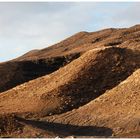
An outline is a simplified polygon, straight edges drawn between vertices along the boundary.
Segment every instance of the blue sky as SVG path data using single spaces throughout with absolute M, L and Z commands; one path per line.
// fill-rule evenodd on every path
M 87 31 L 91 32 L 105 28 L 113 27 L 115 28 L 132 26 L 140 23 L 140 3 L 132 2 L 101 2 L 97 3 L 93 2 L 44 2 L 45 3 L 37 2 L 10 2 L 12 3 L 4 2 L 0 2 L 0 58 L 0 62 L 9 60 L 17 57 L 33 49 L 39 49 L 47 47 L 60 41 L 80 31 Z

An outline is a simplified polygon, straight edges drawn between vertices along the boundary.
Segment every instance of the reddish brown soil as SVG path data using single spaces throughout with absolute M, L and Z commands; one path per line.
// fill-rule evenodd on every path
M 139 107 L 140 99 L 140 79 L 139 81 L 140 73 L 140 69 L 136 70 L 131 76 L 122 82 L 117 86 L 111 90 L 107 91 L 101 96 L 97 98 L 89 103 L 77 109 L 68 112 L 61 115 L 57 115 L 49 117 L 42 119 L 55 123 L 61 123 L 71 125 L 71 124 L 75 125 L 84 126 L 94 126 L 110 128 L 115 136 L 134 137 L 140 137 L 140 105 Z
M 0 101 L 0 106 L 1 112 L 5 113 L 14 112 L 25 113 L 25 112 L 33 114 L 41 115 L 42 116 L 57 113 L 61 113 L 78 107 L 94 99 L 102 94 L 107 90 L 115 86 L 126 78 L 138 68 L 140 67 L 140 57 L 139 52 L 132 51 L 127 49 L 115 48 L 106 48 L 99 50 L 93 50 L 89 51 L 80 57 L 66 66 L 51 74 L 26 83 L 16 87 L 8 91 L 1 93 L 0 97 L 1 103 Z
M 130 28 L 120 29 L 108 29 L 91 33 L 85 32 L 81 32 L 57 44 L 45 49 L 32 51 L 14 60 L 3 63 L 0 64 L 0 75 L 2 80 L 0 82 L 0 115 L 1 113 L 0 122 L 0 137 L 54 137 L 58 136 L 63 137 L 132 137 L 139 137 L 140 127 L 140 108 L 139 104 L 140 82 L 140 47 L 139 42 L 140 30 L 140 26 L 138 25 Z
M 18 58 L 8 62 L 0 64 L 0 76 L 2 79 L 0 82 L 0 92 L 6 91 L 7 90 L 18 85 L 28 81 L 53 72 L 63 66 L 69 63 L 73 60 L 77 58 L 82 54 L 87 51 L 95 48 L 108 47 L 113 47 L 111 46 L 140 50 L 140 25 L 137 25 L 130 28 L 117 29 L 113 28 L 103 30 L 95 32 L 80 32 L 64 40 L 59 43 L 41 50 L 35 50 L 31 51 L 24 55 Z
M 42 59 L 33 60 L 15 61 L 11 61 L 3 63 L 0 64 L 0 75 L 1 79 L 0 84 L 0 92 L 5 91 L 11 88 L 28 81 L 53 72 L 60 68 L 69 63 L 73 60 L 79 57 L 81 55 L 77 53 L 75 53 L 71 55 L 57 57 Z

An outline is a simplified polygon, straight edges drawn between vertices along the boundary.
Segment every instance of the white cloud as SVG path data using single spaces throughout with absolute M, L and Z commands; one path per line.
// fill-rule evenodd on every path
M 9 47 L 4 49 L 8 50 L 18 48 L 15 52 L 15 57 L 22 54 L 19 52 L 24 52 L 28 51 L 32 49 L 47 47 L 47 46 L 55 43 L 71 35 L 76 32 L 80 31 L 85 25 L 86 27 L 86 23 L 90 18 L 90 17 L 89 13 L 92 8 L 94 8 L 95 3 L 89 4 L 91 3 L 78 3 L 73 3 L 20 3 L 0 3 L 0 42 L 7 40 L 9 43 Z M 7 43 L 3 42 L 3 45 L 7 47 Z M 7 54 L 5 55 L 9 55 L 11 54 Z
M 3 51 L 0 52 L 0 57 L 4 57 L 1 61 L 6 60 L 10 58 L 16 57 L 32 49 L 47 47 L 47 46 L 55 43 L 62 40 L 67 37 L 77 32 L 84 30 L 93 31 L 100 28 L 126 25 L 138 22 L 140 18 L 138 13 L 140 9 L 138 5 L 123 3 L 125 4 L 117 3 L 116 5 L 113 3 L 97 3 L 93 2 L 89 3 L 74 2 L 70 3 L 47 3 L 49 2 L 43 3 L 31 3 L 0 3 L 0 41 L 1 45 L 0 47 Z M 13 52 L 11 53 L 8 52 Z

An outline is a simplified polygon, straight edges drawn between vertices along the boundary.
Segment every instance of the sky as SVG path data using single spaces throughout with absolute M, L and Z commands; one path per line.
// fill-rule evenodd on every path
M 138 24 L 140 24 L 140 2 L 0 2 L 0 62 L 7 61 L 22 55 L 30 50 L 39 49 L 45 48 L 58 42 L 78 32 L 83 31 L 87 31 L 91 32 L 111 27 L 115 28 L 128 27 Z

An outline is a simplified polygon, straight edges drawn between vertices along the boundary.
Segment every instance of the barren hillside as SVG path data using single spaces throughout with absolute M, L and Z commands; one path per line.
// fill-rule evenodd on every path
M 0 115 L 0 137 L 7 137 L 67 137 L 71 136 L 76 137 L 140 137 L 140 97 L 139 99 L 140 93 L 140 44 L 140 24 L 129 28 L 119 29 L 114 29 L 112 28 L 90 33 L 86 32 L 81 32 L 59 43 L 47 48 L 40 50 L 34 50 L 16 59 L 6 62 L 0 64 Z
M 140 136 L 140 105 L 139 107 L 140 99 L 140 79 L 139 81 L 140 73 L 140 69 L 138 69 L 130 76 L 125 80 L 120 83 L 119 85 L 114 88 L 110 90 L 105 92 L 104 94 L 87 104 L 79 108 L 63 114 L 62 115 L 58 115 L 46 118 L 43 120 L 49 120 L 54 123 L 62 123 L 70 125 L 87 126 L 96 126 L 100 127 L 111 128 L 112 129 L 112 133 L 117 136 L 122 136 L 129 137 L 134 136 L 132 137 Z M 85 133 L 77 130 L 77 136 L 78 134 L 79 133 Z M 74 135 L 74 132 L 70 132 L 73 133 L 70 135 Z M 92 133 L 92 131 L 88 133 Z
M 107 48 L 96 50 L 91 50 L 86 53 L 79 58 L 72 62 L 66 66 L 51 74 L 37 79 L 26 83 L 16 87 L 8 91 L 1 93 L 0 97 L 1 103 L 0 101 L 0 106 L 1 112 L 19 112 L 25 113 L 25 112 L 29 113 L 45 115 L 56 113 L 61 113 L 84 104 L 97 97 L 104 93 L 107 90 L 113 87 L 122 81 L 130 75 L 138 68 L 140 67 L 140 56 L 138 50 L 137 52 L 126 49 L 117 48 L 113 47 L 114 48 Z
M 128 28 L 117 29 L 113 28 L 101 30 L 102 31 L 92 32 L 80 32 L 66 39 L 59 43 L 41 50 L 35 50 L 31 51 L 24 55 L 14 60 L 3 63 L 0 64 L 0 77 L 2 77 L 2 83 L 0 80 L 0 92 L 6 91 L 7 90 L 18 85 L 28 81 L 53 72 L 63 66 L 69 63 L 73 60 L 77 58 L 84 53 L 89 50 L 97 48 L 108 47 L 116 47 L 127 48 L 131 49 L 140 50 L 140 44 L 139 46 L 140 38 L 140 25 L 137 25 L 132 27 Z

